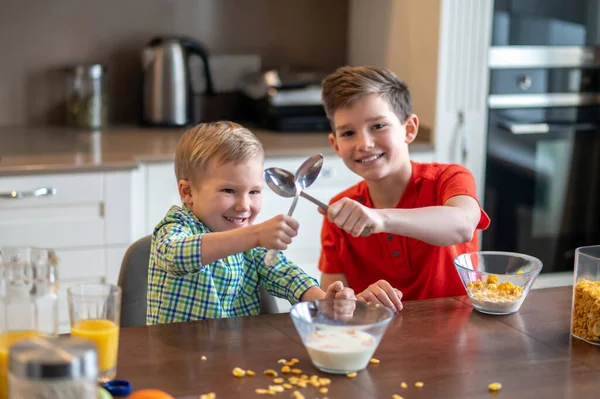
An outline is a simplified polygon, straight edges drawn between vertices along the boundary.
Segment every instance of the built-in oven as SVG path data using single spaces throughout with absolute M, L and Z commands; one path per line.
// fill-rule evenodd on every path
M 574 251 L 579 246 L 600 244 L 600 47 L 558 46 L 554 47 L 538 46 L 491 47 L 489 56 L 490 84 L 484 203 L 493 223 L 482 235 L 482 247 L 486 250 L 514 251 L 536 256 L 544 262 L 544 272 L 573 271 Z M 518 4 L 519 2 L 495 2 Z

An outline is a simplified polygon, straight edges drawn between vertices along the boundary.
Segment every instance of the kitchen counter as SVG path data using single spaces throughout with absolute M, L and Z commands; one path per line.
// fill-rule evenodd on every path
M 173 161 L 178 141 L 186 128 L 145 128 L 134 126 L 114 127 L 92 132 L 57 127 L 39 128 L 0 128 L 0 176 L 12 176 L 16 175 L 134 169 L 142 162 L 169 162 Z M 263 143 L 266 156 L 270 157 L 299 156 L 308 156 L 316 153 L 333 154 L 326 132 L 290 133 L 276 132 L 255 128 L 250 128 Z M 415 143 L 410 146 L 412 151 L 432 151 L 433 145 L 426 143 Z

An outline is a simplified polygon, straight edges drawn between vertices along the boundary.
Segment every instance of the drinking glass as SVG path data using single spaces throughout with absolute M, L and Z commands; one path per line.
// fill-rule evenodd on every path
M 9 350 L 12 345 L 24 339 L 40 335 L 51 336 L 58 335 L 58 292 L 57 269 L 58 260 L 53 250 L 40 248 L 26 247 L 0 247 L 0 399 L 7 398 L 8 356 Z
M 87 339 L 95 343 L 97 347 L 99 367 L 98 382 L 103 383 L 116 378 L 119 333 L 121 290 L 117 285 L 98 283 L 90 283 L 88 284 L 80 284 L 69 287 L 67 291 L 69 312 L 71 328 L 71 335 Z

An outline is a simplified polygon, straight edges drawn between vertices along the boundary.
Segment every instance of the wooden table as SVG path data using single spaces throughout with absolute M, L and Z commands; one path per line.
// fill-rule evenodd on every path
M 473 310 L 467 297 L 406 302 L 404 311 L 395 316 L 375 354 L 382 363 L 370 366 L 353 379 L 342 376 L 325 375 L 313 367 L 288 314 L 258 316 L 121 329 L 117 376 L 131 381 L 135 390 L 145 388 L 161 389 L 179 398 L 198 398 L 201 393 L 215 392 L 218 398 L 261 398 L 253 392 L 255 388 L 265 388 L 273 382 L 262 374 L 263 370 L 271 368 L 279 370 L 278 358 L 299 358 L 299 367 L 308 375 L 316 374 L 331 378 L 332 382 L 326 396 L 310 386 L 301 390 L 306 398 L 391 398 L 395 392 L 406 399 L 429 398 L 489 398 L 493 396 L 488 390 L 488 384 L 495 381 L 503 383 L 499 398 L 600 398 L 600 348 L 569 337 L 572 287 L 563 287 L 532 291 L 518 313 L 508 316 L 488 316 Z M 235 378 L 231 372 L 234 367 L 255 370 L 256 377 Z M 276 395 L 283 398 L 291 398 L 290 391 Z M 421 389 L 414 386 L 415 381 L 422 381 L 425 385 Z M 401 389 L 400 383 L 406 381 L 409 388 Z

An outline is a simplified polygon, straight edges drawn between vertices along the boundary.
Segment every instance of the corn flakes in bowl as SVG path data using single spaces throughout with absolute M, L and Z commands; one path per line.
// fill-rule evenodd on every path
M 493 315 L 507 315 L 518 311 L 527 295 L 533 283 L 543 267 L 542 262 L 537 258 L 519 253 L 492 251 L 482 251 L 459 255 L 454 260 L 457 271 L 464 285 L 473 307 L 480 312 Z

